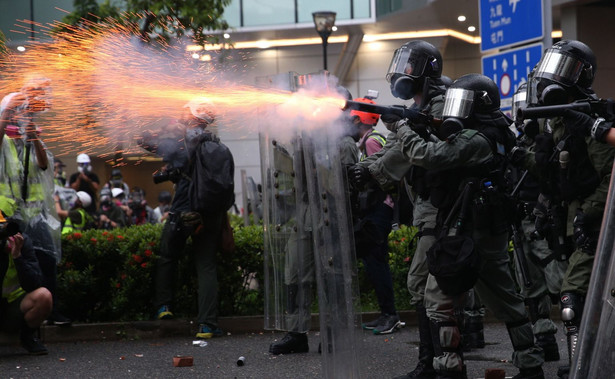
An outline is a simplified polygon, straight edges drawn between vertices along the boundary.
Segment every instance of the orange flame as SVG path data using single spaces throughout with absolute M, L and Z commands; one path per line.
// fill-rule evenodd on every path
M 186 103 L 196 98 L 203 98 L 207 103 L 211 103 L 219 119 L 231 114 L 248 115 L 259 107 L 281 105 L 304 117 L 322 117 L 324 110 L 334 109 L 339 112 L 345 102 L 335 95 L 317 96 L 308 93 L 299 95 L 284 91 L 266 90 L 244 85 L 233 84 L 223 78 L 225 71 L 196 65 L 194 60 L 186 57 L 182 45 L 157 44 L 153 47 L 147 46 L 140 40 L 138 28 L 134 25 L 117 21 L 103 27 L 84 28 L 67 26 L 71 32 L 54 36 L 51 42 L 36 39 L 23 54 L 3 57 L 1 62 L 6 68 L 0 81 L 0 94 L 5 95 L 19 90 L 23 84 L 34 78 L 50 78 L 52 93 L 52 106 L 50 111 L 39 115 L 38 124 L 44 126 L 43 138 L 58 155 L 74 151 L 77 144 L 79 152 L 109 155 L 122 151 L 126 153 L 144 152 L 134 143 L 144 130 L 158 124 L 167 124 L 170 118 L 178 118 L 184 110 Z M 41 26 L 47 36 L 56 25 Z M 224 127 L 244 127 L 240 124 L 225 123 Z

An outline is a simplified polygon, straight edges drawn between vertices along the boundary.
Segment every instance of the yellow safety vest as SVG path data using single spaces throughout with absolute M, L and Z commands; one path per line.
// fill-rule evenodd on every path
M 83 230 L 87 223 L 91 218 L 89 214 L 82 208 L 78 209 L 78 211 L 82 216 L 80 224 L 74 224 L 69 216 L 68 216 L 62 229 L 62 235 L 72 233 L 75 231 L 79 231 Z
M 26 293 L 20 286 L 16 268 L 14 261 L 11 255 L 9 255 L 9 264 L 2 285 L 2 297 L 8 299 L 6 300 L 10 303 L 14 301 L 21 296 Z

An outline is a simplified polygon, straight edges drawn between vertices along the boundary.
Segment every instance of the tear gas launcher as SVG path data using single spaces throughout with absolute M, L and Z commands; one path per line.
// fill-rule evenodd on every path
M 607 121 L 611 121 L 615 119 L 614 102 L 612 99 L 591 99 L 586 100 L 580 100 L 567 104 L 544 106 L 534 106 L 517 109 L 517 119 L 521 120 L 528 119 L 549 118 L 563 116 L 566 110 L 572 110 L 588 114 L 589 115 L 595 114 L 606 119 Z
M 402 119 L 408 119 L 411 123 L 416 124 L 438 126 L 441 124 L 442 120 L 437 119 L 430 115 L 414 109 L 399 105 L 386 106 L 355 101 L 347 100 L 342 110 L 355 110 L 364 112 L 380 114 L 380 115 L 389 114 L 393 114 L 398 116 Z

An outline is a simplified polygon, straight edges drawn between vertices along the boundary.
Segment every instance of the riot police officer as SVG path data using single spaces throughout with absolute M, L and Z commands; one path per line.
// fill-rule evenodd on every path
M 571 112 L 565 118 L 549 118 L 545 132 L 536 137 L 536 151 L 533 159 L 525 160 L 527 164 L 535 164 L 541 174 L 541 191 L 546 204 L 552 205 L 549 214 L 553 215 L 553 221 L 537 223 L 538 232 L 543 225 L 549 225 L 555 241 L 565 241 L 560 248 L 570 253 L 569 264 L 563 280 L 560 296 L 561 310 L 568 340 L 569 359 L 575 354 L 579 327 L 592 269 L 597 240 L 601 224 L 615 151 L 612 147 L 597 142 L 595 138 L 604 140 L 606 136 L 594 134 L 594 138 L 590 138 L 583 133 L 578 133 L 584 123 Z M 597 97 L 591 87 L 596 74 L 597 64 L 593 51 L 583 42 L 572 40 L 563 40 L 548 48 L 528 79 L 528 102 L 534 106 L 564 104 L 580 100 L 593 100 Z M 558 373 L 561 377 L 567 377 L 569 367 L 562 367 Z M 596 129 L 603 123 L 598 121 Z
M 545 352 L 545 361 L 556 361 L 560 360 L 559 349 L 555 336 L 557 332 L 557 327 L 550 317 L 552 302 L 558 299 L 562 281 L 567 267 L 566 255 L 558 255 L 550 249 L 547 240 L 539 236 L 535 231 L 534 225 L 536 217 L 533 213 L 539 194 L 539 184 L 536 178 L 516 167 L 510 167 L 510 182 L 517 184 L 514 196 L 517 203 L 515 221 L 520 238 L 513 238 L 513 243 L 519 244 L 517 252 L 523 253 L 524 257 L 518 258 L 515 267 L 516 276 L 522 294 L 528 307 L 536 342 Z M 527 92 L 527 86 L 524 82 L 517 90 L 513 96 L 512 113 L 514 121 L 514 127 L 518 134 L 516 146 L 533 152 L 535 144 L 534 138 L 538 135 L 540 126 L 538 120 L 520 120 L 516 110 L 527 106 L 526 98 Z M 527 266 L 522 269 L 521 264 Z
M 499 89 L 489 78 L 478 74 L 468 74 L 454 81 L 446 93 L 443 113 L 445 129 L 460 131 L 449 136 L 446 141 L 427 142 L 407 125 L 401 125 L 397 132 L 401 151 L 412 164 L 431 170 L 438 170 L 439 178 L 431 182 L 432 203 L 438 207 L 437 227 L 439 239 L 428 253 L 429 273 L 425 291 L 425 305 L 430 322 L 435 355 L 433 365 L 438 377 L 451 378 L 466 378 L 458 325 L 455 315 L 455 306 L 462 302 L 467 290 L 473 286 L 483 302 L 506 324 L 514 350 L 512 363 L 521 370 L 514 378 L 544 378 L 542 367 L 544 360 L 542 350 L 534 344 L 531 326 L 522 298 L 515 290 L 515 285 L 508 267 L 508 235 L 507 204 L 503 191 L 503 177 L 507 153 L 514 146 L 514 137 L 509 129 L 510 121 L 500 110 Z M 455 259 L 465 257 L 466 269 L 458 270 L 459 262 L 451 265 L 445 260 L 450 253 Z M 438 193 L 439 198 L 433 198 L 433 193 Z
M 437 209 L 433 206 L 425 182 L 426 172 L 423 168 L 414 166 L 401 152 L 396 133 L 392 131 L 387 137 L 386 143 L 381 150 L 371 155 L 354 167 L 350 172 L 351 180 L 358 186 L 374 180 L 381 188 L 390 190 L 402 182 L 399 191 L 407 191 L 413 203 L 412 221 L 419 231 L 419 238 L 408 274 L 407 285 L 412 298 L 411 302 L 416 308 L 419 324 L 419 361 L 415 370 L 408 374 L 409 377 L 431 377 L 436 375 L 431 364 L 434 356 L 429 321 L 423 302 L 428 272 L 426 260 L 426 252 L 435 241 L 435 230 Z M 437 48 L 426 41 L 416 40 L 404 44 L 394 52 L 386 79 L 390 84 L 391 92 L 394 96 L 403 100 L 414 100 L 414 107 L 436 119 L 441 119 L 446 88 L 442 78 L 442 57 Z M 407 122 L 414 127 L 413 121 L 402 120 L 392 115 L 382 115 L 382 121 L 389 130 L 395 130 L 398 124 Z M 424 138 L 431 139 L 430 135 L 438 135 L 439 130 L 430 125 L 421 125 Z M 372 324 L 368 323 L 363 325 L 367 328 L 373 328 L 388 320 L 382 319 Z

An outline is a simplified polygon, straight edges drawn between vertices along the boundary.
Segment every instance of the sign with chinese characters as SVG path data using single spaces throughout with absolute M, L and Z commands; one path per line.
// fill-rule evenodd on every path
M 480 0 L 479 9 L 481 44 L 481 52 L 494 49 L 507 47 L 541 39 L 544 35 L 543 8 L 543 1 L 539 0 Z
M 500 91 L 501 105 L 501 110 L 508 114 L 512 105 L 512 97 L 520 85 L 526 82 L 528 75 L 533 69 L 540 59 L 543 52 L 543 43 L 538 43 L 511 50 L 482 57 L 482 70 L 483 74 L 491 79 L 497 84 Z

